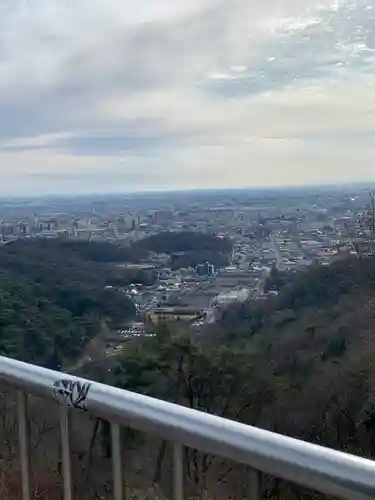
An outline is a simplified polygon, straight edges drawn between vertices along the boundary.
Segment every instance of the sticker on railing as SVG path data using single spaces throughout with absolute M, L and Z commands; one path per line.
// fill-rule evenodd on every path
M 63 379 L 56 381 L 53 385 L 53 395 L 54 399 L 57 403 L 69 406 L 78 409 L 86 411 L 87 409 L 87 398 L 88 394 L 91 384 L 89 383 L 68 379 Z

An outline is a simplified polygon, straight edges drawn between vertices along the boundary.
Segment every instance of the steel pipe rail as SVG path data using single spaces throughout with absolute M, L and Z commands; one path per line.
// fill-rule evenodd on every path
M 63 444 L 64 499 L 72 498 L 70 463 L 69 456 L 69 428 L 66 407 L 87 411 L 110 421 L 112 425 L 112 441 L 119 439 L 119 425 L 125 425 L 161 437 L 174 443 L 174 496 L 179 500 L 183 499 L 183 459 L 182 446 L 194 448 L 207 453 L 218 455 L 249 466 L 251 476 L 249 498 L 259 498 L 259 473 L 267 473 L 323 493 L 349 500 L 369 500 L 375 498 L 375 462 L 362 458 L 270 432 L 170 403 L 98 383 L 6 358 L 0 356 L 0 378 L 22 392 L 54 400 L 61 405 Z M 121 474 L 119 446 L 115 446 L 113 456 L 117 455 L 114 465 L 115 500 L 121 500 Z M 21 442 L 20 453 L 28 451 L 23 413 L 26 409 L 24 398 L 19 397 L 21 422 Z M 28 457 L 21 457 L 23 481 L 29 481 L 28 466 Z M 24 492 L 24 499 L 30 498 Z

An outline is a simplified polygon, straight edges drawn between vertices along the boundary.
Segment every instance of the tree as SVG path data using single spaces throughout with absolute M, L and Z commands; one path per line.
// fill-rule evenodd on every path
M 226 347 L 219 347 L 213 350 L 207 351 L 189 336 L 178 336 L 169 331 L 165 324 L 157 326 L 157 338 L 143 344 L 133 345 L 126 349 L 113 372 L 112 382 L 117 386 L 150 395 L 201 411 L 237 420 L 242 419 L 250 412 L 254 402 L 259 396 L 253 385 L 252 368 L 247 357 L 239 355 Z M 200 454 L 193 450 L 186 450 L 187 473 L 193 484 L 198 485 L 204 478 L 216 459 L 205 454 Z M 158 460 L 156 476 L 160 474 L 162 459 Z M 165 452 L 165 444 L 163 444 L 158 454 L 163 457 Z
M 82 261 L 79 252 L 71 251 L 64 243 L 43 241 L 18 241 L 0 248 L 0 352 L 5 355 L 58 369 L 66 362 L 78 358 L 88 342 L 98 331 L 103 321 L 115 325 L 135 315 L 135 307 L 131 300 L 123 293 L 114 289 L 105 289 L 106 282 L 112 271 L 94 264 Z

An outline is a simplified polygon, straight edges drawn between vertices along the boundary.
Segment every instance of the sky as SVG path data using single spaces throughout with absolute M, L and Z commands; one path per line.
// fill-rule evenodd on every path
M 0 195 L 68 194 L 204 188 L 223 188 L 366 182 L 375 181 L 375 0 L 136 0 L 0 0 Z

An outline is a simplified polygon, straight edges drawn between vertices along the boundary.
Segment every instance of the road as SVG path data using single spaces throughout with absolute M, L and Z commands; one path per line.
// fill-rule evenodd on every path
M 278 247 L 274 236 L 271 232 L 270 237 L 270 241 L 271 243 L 276 256 L 276 265 L 277 269 L 279 269 L 283 259 L 280 253 L 279 247 Z

